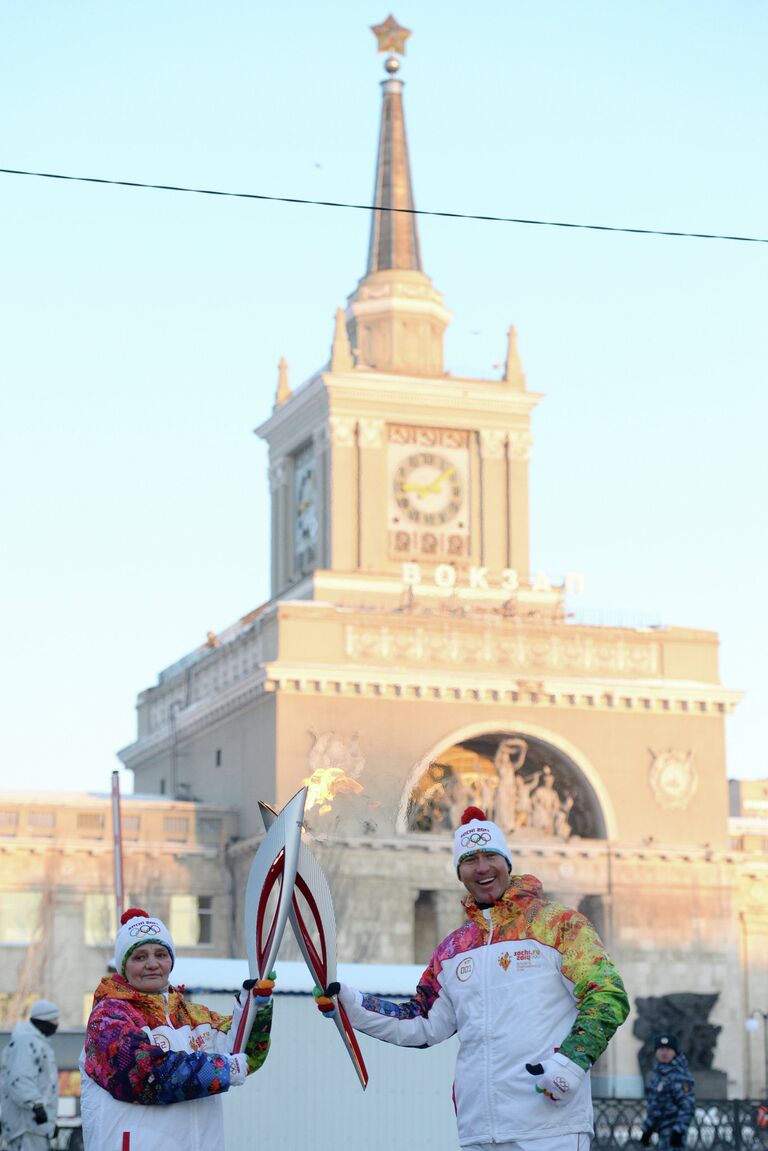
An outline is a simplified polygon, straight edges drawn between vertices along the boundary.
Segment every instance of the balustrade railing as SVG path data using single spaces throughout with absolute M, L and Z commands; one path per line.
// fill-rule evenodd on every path
M 723 1149 L 738 1151 L 760 1151 L 768 1148 L 768 1106 L 762 1100 L 727 1100 L 709 1101 L 703 1100 L 698 1103 L 687 1136 L 685 1147 L 688 1151 L 719 1151 Z M 594 1099 L 594 1119 L 595 1135 L 592 1145 L 593 1151 L 600 1149 L 626 1149 L 630 1151 L 640 1147 L 640 1138 L 645 1112 L 644 1099 Z M 658 1141 L 654 1135 L 651 1145 L 651 1151 Z

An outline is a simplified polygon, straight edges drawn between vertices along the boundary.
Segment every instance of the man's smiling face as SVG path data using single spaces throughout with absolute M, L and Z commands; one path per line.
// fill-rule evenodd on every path
M 480 904 L 490 904 L 500 900 L 510 883 L 510 878 L 507 860 L 501 854 L 486 852 L 475 852 L 463 858 L 459 866 L 459 878 L 469 893 Z

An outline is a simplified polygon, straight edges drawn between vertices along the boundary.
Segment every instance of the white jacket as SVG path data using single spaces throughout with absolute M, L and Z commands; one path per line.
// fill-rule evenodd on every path
M 409 1046 L 429 1046 L 459 1034 L 454 1090 L 460 1144 L 469 1145 L 592 1132 L 592 1109 L 589 1073 L 583 1076 L 567 1103 L 553 1103 L 536 1089 L 536 1079 L 526 1071 L 525 1064 L 543 1063 L 558 1051 L 587 1072 L 629 1010 L 622 982 L 592 925 L 580 914 L 543 899 L 540 882 L 532 876 L 516 876 L 500 902 L 484 912 L 471 899 L 464 901 L 470 920 L 440 944 L 422 976 L 415 997 L 400 1005 L 342 986 L 340 998 L 354 1028 L 388 1042 Z
M 3 1135 L 9 1141 L 29 1132 L 46 1137 L 52 1136 L 56 1122 L 58 1099 L 58 1076 L 53 1047 L 32 1022 L 22 1022 L 15 1026 L 0 1061 L 0 1109 L 2 1113 Z M 49 1119 L 45 1124 L 36 1124 L 32 1110 L 36 1103 L 42 1103 Z
M 80 1061 L 81 1085 L 81 1110 L 85 1151 L 222 1151 L 224 1144 L 224 1122 L 221 1096 L 214 1095 L 163 1106 L 145 1106 L 139 1103 L 128 1103 L 118 1100 L 87 1075 L 83 1051 Z M 206 1023 L 193 1028 L 168 1026 L 144 1029 L 150 1042 L 167 1051 L 225 1053 L 228 1037 Z

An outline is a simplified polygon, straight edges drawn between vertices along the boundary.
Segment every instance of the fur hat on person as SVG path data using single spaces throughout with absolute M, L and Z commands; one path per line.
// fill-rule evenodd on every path
M 132 952 L 138 947 L 145 944 L 159 944 L 166 948 L 171 957 L 172 968 L 175 961 L 174 944 L 169 931 L 159 918 L 149 916 L 146 911 L 136 908 L 130 908 L 124 912 L 121 918 L 121 926 L 117 933 L 115 945 L 115 969 L 124 977 L 126 963 Z
M 54 1002 L 41 998 L 32 1003 L 29 1013 L 29 1020 L 42 1021 L 58 1025 L 60 1018 L 60 1014 L 58 1006 Z
M 652 1046 L 654 1051 L 660 1048 L 667 1047 L 672 1049 L 679 1054 L 679 1041 L 676 1035 L 669 1032 L 664 1032 L 655 1034 L 652 1039 Z
M 460 863 L 465 857 L 480 852 L 498 854 L 504 857 L 511 872 L 512 866 L 512 857 L 500 828 L 494 823 L 486 818 L 486 814 L 479 808 L 472 806 L 465 809 L 461 819 L 461 824 L 455 832 L 454 843 L 454 864 L 458 875 Z

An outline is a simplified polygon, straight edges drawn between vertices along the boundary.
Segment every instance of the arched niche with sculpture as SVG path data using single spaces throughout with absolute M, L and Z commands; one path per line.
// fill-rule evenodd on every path
M 455 828 L 465 807 L 472 804 L 481 808 L 508 834 L 519 838 L 567 840 L 573 837 L 596 839 L 606 838 L 605 822 L 600 804 L 590 783 L 575 763 L 560 749 L 540 738 L 511 731 L 493 731 L 450 745 L 434 756 L 414 784 L 407 802 L 406 827 L 409 832 L 444 833 Z

